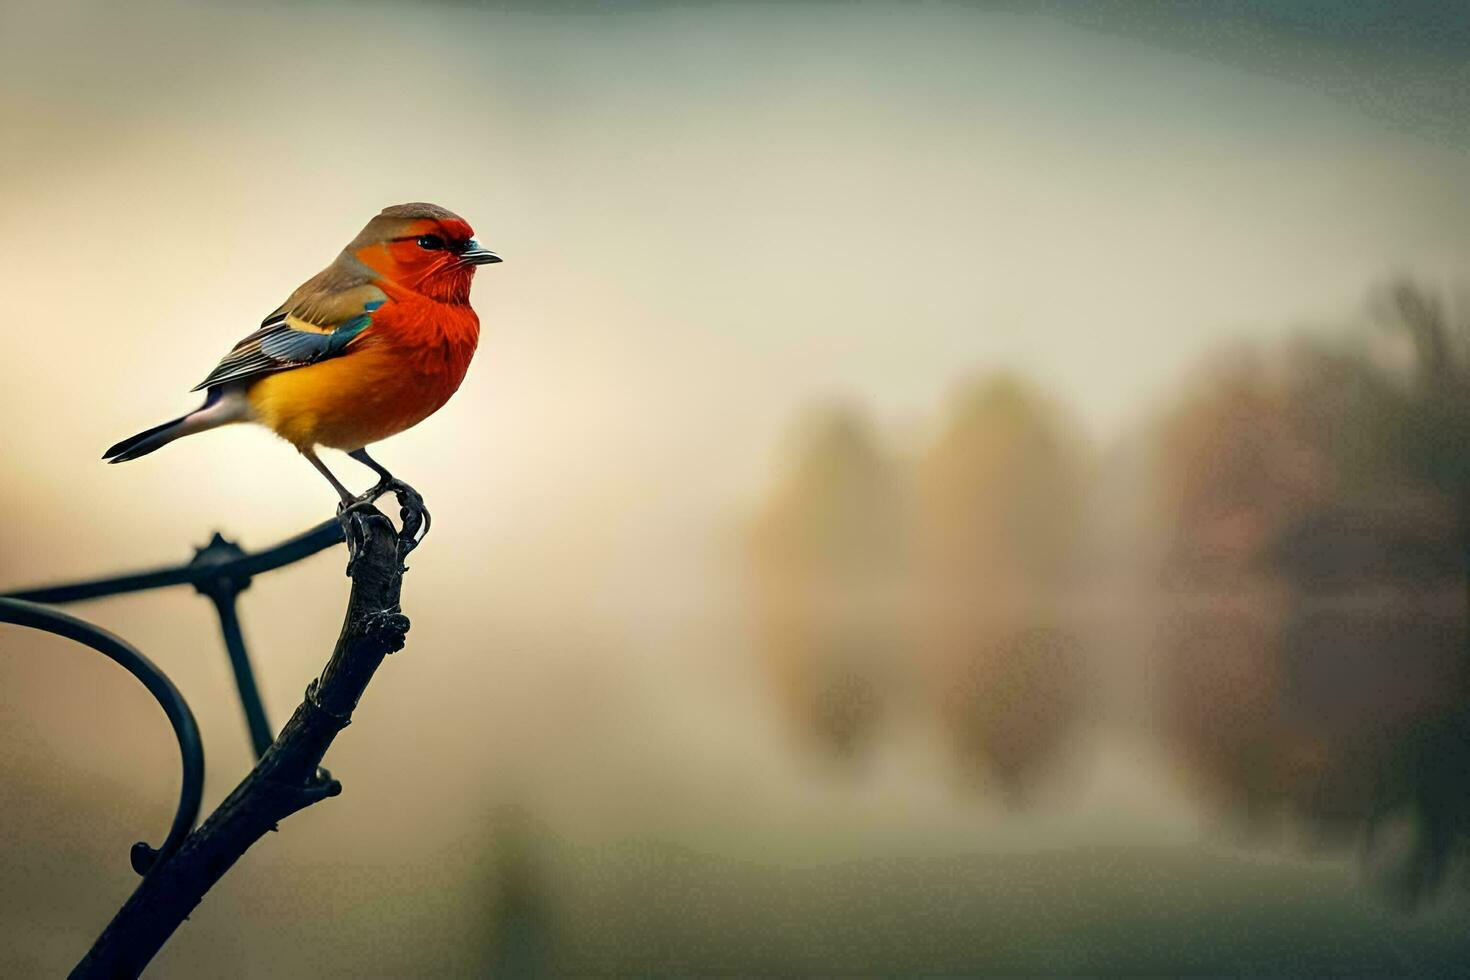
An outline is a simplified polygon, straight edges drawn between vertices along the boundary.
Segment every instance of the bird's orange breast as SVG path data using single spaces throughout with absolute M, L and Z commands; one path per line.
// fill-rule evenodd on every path
M 367 446 L 412 427 L 442 407 L 457 390 L 466 373 L 478 339 L 478 321 L 468 306 L 414 309 L 411 304 L 396 303 L 341 355 L 318 363 L 261 377 L 246 390 L 256 420 L 300 448 L 318 445 L 349 451 Z

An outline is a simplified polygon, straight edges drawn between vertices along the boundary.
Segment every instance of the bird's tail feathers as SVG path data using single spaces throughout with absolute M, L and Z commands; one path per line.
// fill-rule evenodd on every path
M 211 390 L 203 405 L 193 412 L 145 430 L 110 447 L 101 457 L 111 463 L 118 463 L 132 460 L 148 454 L 181 437 L 243 420 L 247 409 L 243 396 L 236 392 L 225 393 L 224 389 L 216 388 Z

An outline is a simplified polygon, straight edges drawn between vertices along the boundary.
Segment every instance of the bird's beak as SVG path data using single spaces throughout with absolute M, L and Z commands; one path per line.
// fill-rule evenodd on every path
M 482 246 L 476 241 L 472 239 L 467 242 L 464 250 L 460 252 L 458 257 L 463 263 L 472 265 L 491 264 L 503 261 L 500 256 Z

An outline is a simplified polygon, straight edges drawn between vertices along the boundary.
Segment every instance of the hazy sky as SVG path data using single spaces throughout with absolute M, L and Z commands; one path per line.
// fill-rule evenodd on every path
M 1028 14 L 948 6 L 641 6 L 549 15 L 459 5 L 277 6 L 156 6 L 128 12 L 63 4 L 4 14 L 5 269 L 33 291 L 67 266 L 58 251 L 82 233 L 126 239 L 113 274 L 88 262 L 126 312 L 109 317 L 113 338 L 173 336 L 179 371 L 191 377 L 384 202 L 433 197 L 465 212 L 511 260 L 482 293 L 489 333 L 478 386 L 523 385 L 615 411 L 664 410 L 718 425 L 735 413 L 765 429 L 809 391 L 845 388 L 901 411 L 924 411 L 956 369 L 1008 360 L 1063 386 L 1086 416 L 1108 429 L 1215 337 L 1353 310 L 1368 283 L 1394 270 L 1453 267 L 1467 256 L 1465 109 L 1442 51 L 1398 28 L 1376 47 L 1352 32 L 1354 4 L 1323 5 L 1263 23 L 1262 4 L 1222 5 L 1213 17 L 1138 18 L 1116 3 L 1083 14 L 1065 4 Z M 48 316 L 72 325 L 87 314 L 46 288 Z M 183 342 L 175 313 L 192 321 Z
M 314 521 L 329 498 L 315 473 L 260 431 L 224 430 L 125 467 L 98 468 L 101 447 L 192 405 L 186 389 L 384 204 L 425 198 L 461 211 L 507 262 L 481 272 L 475 294 L 486 332 L 466 385 L 444 413 L 379 454 L 404 474 L 457 474 L 435 489 L 440 509 L 496 501 L 495 546 L 554 567 L 597 568 L 586 592 L 601 597 L 645 576 L 649 551 L 685 554 L 768 479 L 779 435 L 802 404 L 837 393 L 864 400 L 897 432 L 922 432 L 959 376 L 1003 365 L 1030 371 L 1106 439 L 1148 414 L 1224 339 L 1357 316 L 1366 289 L 1399 270 L 1451 277 L 1470 259 L 1466 106 L 1442 91 L 1464 72 L 1443 50 L 1455 34 L 1390 27 L 1365 41 L 1360 15 L 1286 18 L 1240 3 L 1211 18 L 1132 17 L 1121 4 L 1080 15 L 1070 4 L 1007 11 L 946 5 L 606 5 L 551 14 L 468 5 L 57 4 L 0 6 L 1 266 L 8 290 L 0 412 L 38 421 L 0 434 L 11 479 L 33 498 L 35 541 L 52 540 L 78 518 L 67 497 L 85 487 L 150 503 L 125 535 L 141 547 L 184 513 L 233 514 L 262 536 Z M 351 482 L 365 477 L 351 462 L 332 461 Z
M 286 533 L 320 512 L 318 476 L 261 432 L 226 430 L 116 470 L 95 465 L 102 446 L 191 405 L 186 388 L 384 204 L 427 198 L 461 211 L 507 262 L 481 272 L 475 299 L 487 329 L 466 386 L 443 414 L 380 454 L 403 473 L 456 473 L 436 494 L 442 508 L 495 500 L 511 518 L 496 530 L 556 566 L 593 551 L 624 572 L 641 566 L 654 540 L 683 552 L 767 480 L 779 434 L 809 400 L 838 393 L 869 402 L 895 431 L 921 432 L 959 376 L 1003 365 L 1030 371 L 1106 439 L 1146 416 L 1223 340 L 1356 317 L 1368 287 L 1401 270 L 1450 278 L 1470 259 L 1467 120 L 1454 19 L 1375 22 L 1362 5 L 1308 5 L 1285 17 L 1260 4 L 1222 5 L 1209 16 L 1134 16 L 1120 3 L 1080 13 L 1071 5 L 699 5 L 507 10 L 476 5 L 57 4 L 0 6 L 1 260 L 9 307 L 0 401 L 5 417 L 44 420 L 0 435 L 13 480 L 35 497 L 37 536 L 51 539 L 76 516 L 58 503 L 83 486 L 156 502 L 139 516 L 133 543 L 152 540 L 164 519 L 198 509 L 243 515 L 262 533 Z

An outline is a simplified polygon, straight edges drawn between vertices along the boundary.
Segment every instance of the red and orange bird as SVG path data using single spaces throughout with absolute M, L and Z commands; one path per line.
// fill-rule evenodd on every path
M 335 487 L 345 507 L 395 489 L 410 490 L 367 454 L 365 447 L 408 429 L 440 409 L 460 386 L 478 344 L 479 322 L 468 301 L 475 267 L 502 260 L 475 240 L 470 225 L 454 213 L 432 204 L 414 203 L 388 207 L 371 220 L 328 267 L 296 289 L 255 331 L 237 344 L 194 391 L 206 390 L 205 403 L 193 412 L 144 431 L 109 448 L 103 457 L 113 464 L 138 458 L 184 436 L 239 422 L 261 423 L 290 443 Z M 318 446 L 341 450 L 378 473 L 380 483 L 360 497 L 354 497 L 317 456 Z

